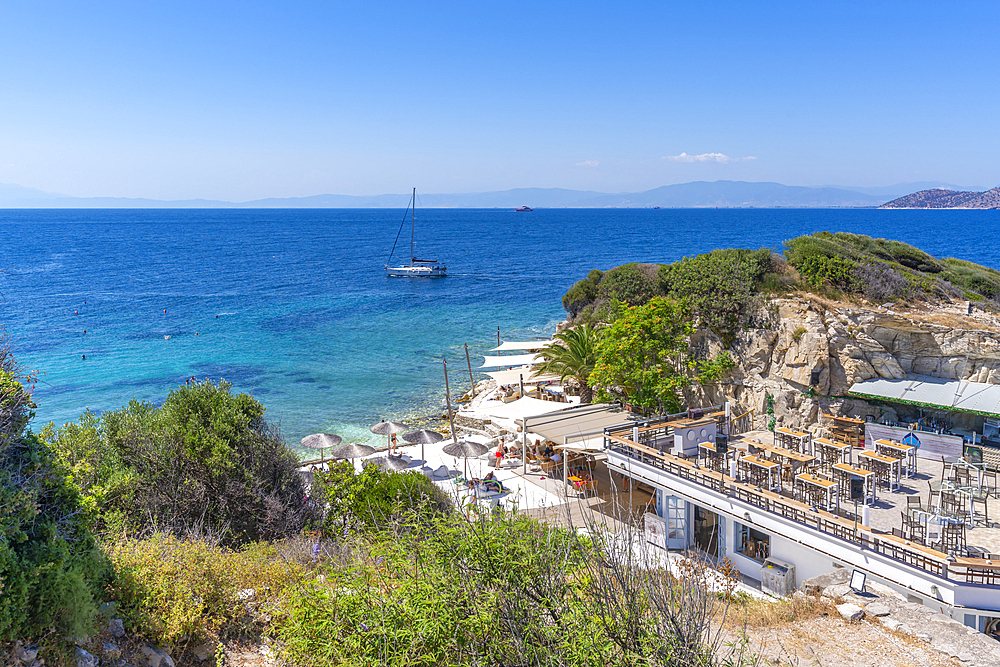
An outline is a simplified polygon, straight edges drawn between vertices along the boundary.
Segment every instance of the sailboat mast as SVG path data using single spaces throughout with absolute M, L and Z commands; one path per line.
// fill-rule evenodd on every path
M 410 266 L 414 266 L 414 237 L 415 215 L 415 188 L 414 186 L 412 195 L 411 218 L 411 259 Z

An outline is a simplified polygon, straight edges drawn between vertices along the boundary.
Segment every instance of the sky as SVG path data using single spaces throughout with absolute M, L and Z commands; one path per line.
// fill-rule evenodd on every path
M 621 193 L 698 180 L 776 181 L 792 185 L 876 186 L 923 180 L 1000 185 L 1000 86 L 995 85 L 1000 55 L 1000 3 L 858 2 L 472 2 L 195 2 L 127 3 L 0 0 L 0 181 L 71 195 L 242 200 L 328 193 L 366 195 L 390 192 L 476 192 L 522 187 L 559 187 Z

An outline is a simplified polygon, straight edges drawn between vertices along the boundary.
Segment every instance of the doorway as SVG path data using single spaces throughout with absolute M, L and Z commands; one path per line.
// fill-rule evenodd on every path
M 694 533 L 693 537 L 694 545 L 700 551 L 713 558 L 718 558 L 718 552 L 720 521 L 719 515 L 701 507 L 694 505 Z
M 666 549 L 684 549 L 687 545 L 687 503 L 683 499 L 673 496 L 663 495 L 663 516 L 666 526 Z

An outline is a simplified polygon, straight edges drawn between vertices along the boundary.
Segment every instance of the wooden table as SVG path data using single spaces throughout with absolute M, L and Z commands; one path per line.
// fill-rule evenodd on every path
M 836 512 L 839 508 L 839 496 L 837 483 L 810 473 L 803 473 L 795 476 L 795 485 L 797 490 L 801 490 L 803 501 L 831 512 Z
M 907 477 L 913 477 L 916 472 L 916 447 L 885 439 L 879 439 L 874 442 L 876 452 L 881 454 L 895 457 L 901 459 L 901 474 Z
M 837 463 L 832 466 L 834 477 L 838 480 L 840 495 L 849 500 L 850 498 L 850 477 L 859 477 L 864 480 L 863 495 L 864 503 L 873 505 L 876 500 L 876 491 L 875 484 L 876 474 L 870 470 L 864 470 L 856 468 L 844 463 Z
M 875 472 L 878 477 L 886 482 L 887 487 L 890 492 L 894 490 L 893 486 L 898 489 L 900 482 L 901 459 L 882 455 L 869 450 L 865 450 L 858 453 L 859 464 Z
M 780 491 L 781 487 L 780 473 L 780 464 L 776 462 L 765 460 L 752 455 L 743 457 L 739 461 L 740 468 L 745 472 L 745 477 L 751 483 L 769 490 L 776 491 Z
M 835 463 L 846 463 L 850 464 L 852 461 L 852 449 L 849 443 L 831 440 L 827 438 L 814 438 L 813 441 L 814 454 L 819 449 L 819 457 L 823 462 L 832 466 Z
M 793 430 L 785 427 L 779 427 L 774 432 L 774 445 L 807 453 L 811 453 L 809 445 L 810 434 Z
M 728 474 L 729 472 L 726 462 L 728 462 L 731 453 L 735 454 L 735 449 L 728 449 L 720 452 L 715 442 L 703 442 L 698 444 L 698 459 L 700 464 L 704 452 L 705 465 L 711 469 Z

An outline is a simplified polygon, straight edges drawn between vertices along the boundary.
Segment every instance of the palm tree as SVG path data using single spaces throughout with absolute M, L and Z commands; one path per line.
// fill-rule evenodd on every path
M 570 378 L 574 379 L 580 386 L 581 404 L 590 404 L 594 393 L 587 381 L 595 366 L 598 356 L 598 331 L 591 325 L 585 324 L 556 335 L 554 343 L 542 349 L 539 353 L 543 360 L 535 368 L 536 373 L 551 373 L 559 375 L 562 382 Z

